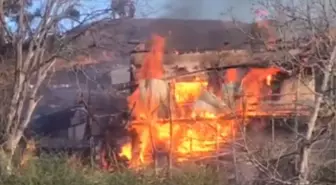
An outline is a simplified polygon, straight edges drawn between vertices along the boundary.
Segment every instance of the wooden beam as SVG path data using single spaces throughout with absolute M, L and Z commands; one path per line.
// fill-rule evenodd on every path
M 219 71 L 228 69 L 233 68 L 243 68 L 248 67 L 261 68 L 265 68 L 270 66 L 264 63 L 258 62 L 259 63 L 249 64 L 236 64 L 219 67 L 214 67 L 197 70 L 190 72 L 185 72 L 181 74 L 170 76 L 164 77 L 163 80 L 170 80 L 182 78 L 186 77 L 193 76 L 204 73 L 207 73 L 213 71 Z M 137 85 L 139 84 L 135 81 L 131 81 L 131 82 L 122 83 L 118 84 L 113 84 L 112 87 L 113 88 L 120 91 L 125 90 L 139 86 Z M 290 75 L 291 71 L 287 71 L 283 70 L 282 72 L 285 74 L 286 74 Z
M 198 52 L 193 52 L 181 54 L 174 54 L 172 53 L 164 55 L 163 62 L 166 68 L 178 66 L 179 67 L 187 67 L 192 68 L 198 65 L 199 69 L 213 67 L 225 67 L 235 65 L 243 65 L 247 66 L 252 65 L 264 65 L 268 66 L 273 64 L 276 62 L 287 60 L 294 57 L 288 52 L 281 51 L 265 52 L 252 52 L 245 50 L 234 50 L 216 51 L 212 51 Z M 146 54 L 146 52 L 137 53 L 131 54 L 131 63 L 139 68 L 142 64 Z
M 232 120 L 241 119 L 244 117 L 242 114 L 236 115 L 231 114 L 229 115 L 223 116 L 216 118 L 178 118 L 171 120 L 175 123 L 178 124 L 184 123 L 189 124 L 193 124 L 197 122 L 211 122 L 228 121 Z M 287 113 L 262 114 L 252 115 L 246 115 L 245 118 L 288 118 L 293 117 L 293 118 L 297 115 L 306 116 L 308 115 L 308 112 L 299 111 L 299 112 L 300 113 L 296 114 L 292 111 L 288 111 Z M 145 120 L 133 120 L 130 125 L 139 126 L 147 124 Z M 161 119 L 156 121 L 156 123 L 169 123 L 170 119 Z

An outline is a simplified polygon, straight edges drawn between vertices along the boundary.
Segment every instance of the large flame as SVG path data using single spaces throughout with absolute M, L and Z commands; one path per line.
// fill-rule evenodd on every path
M 138 135 L 139 142 L 137 146 L 128 143 L 123 146 L 119 155 L 125 157 L 130 160 L 132 166 L 146 165 L 152 162 L 153 158 L 152 156 L 153 150 L 173 151 L 174 159 L 178 161 L 201 157 L 208 155 L 216 151 L 220 145 L 229 141 L 235 132 L 235 120 L 225 120 L 221 117 L 228 113 L 224 111 L 218 114 L 214 114 L 209 112 L 194 113 L 191 104 L 197 101 L 202 92 L 207 88 L 208 83 L 199 79 L 189 82 L 171 82 L 172 102 L 175 108 L 171 108 L 172 119 L 155 119 L 154 123 L 151 128 L 147 126 L 152 120 L 146 114 L 145 105 L 140 103 L 140 94 L 138 89 L 128 98 L 130 107 L 135 106 L 133 113 L 136 118 L 131 125 L 131 129 L 135 129 Z M 241 79 L 239 79 L 237 69 L 233 69 L 227 70 L 225 77 L 225 83 L 239 83 L 246 98 L 242 98 L 246 102 L 246 106 L 253 106 L 253 109 L 248 109 L 250 114 L 258 114 L 258 102 L 260 102 L 261 97 L 268 93 L 270 89 L 269 87 L 272 76 L 280 71 L 275 68 L 259 69 L 253 68 Z M 164 39 L 155 35 L 153 41 L 151 52 L 149 52 L 145 59 L 139 75 L 139 79 L 159 79 L 163 77 L 163 69 L 162 62 L 164 43 Z M 237 106 L 236 111 L 243 107 Z

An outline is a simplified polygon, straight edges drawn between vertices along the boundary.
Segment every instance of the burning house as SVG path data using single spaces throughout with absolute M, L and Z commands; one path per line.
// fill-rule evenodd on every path
M 289 117 L 293 115 L 304 116 L 308 115 L 314 102 L 315 79 L 311 69 L 303 69 L 305 75 L 298 75 L 295 68 L 286 66 L 284 60 L 290 58 L 286 53 L 281 51 L 284 46 L 280 46 L 276 50 L 266 51 L 263 42 L 251 41 L 246 33 L 257 32 L 251 24 L 201 20 L 174 20 L 170 19 L 148 20 L 139 20 L 133 19 L 118 23 L 101 23 L 93 29 L 92 40 L 85 36 L 84 41 L 79 40 L 77 45 L 95 45 L 100 44 L 101 48 L 91 52 L 97 56 L 105 56 L 106 52 L 117 51 L 116 44 L 123 42 L 136 43 L 135 47 L 128 45 L 122 51 L 124 59 L 130 60 L 130 64 L 124 60 L 124 66 L 129 65 L 130 70 L 123 73 L 130 77 L 130 82 L 110 85 L 116 88 L 131 84 L 132 89 L 128 97 L 128 106 L 130 118 L 125 118 L 124 124 L 118 128 L 126 127 L 129 137 L 126 141 L 116 145 L 113 138 L 118 131 L 116 131 L 117 126 L 107 126 L 99 131 L 101 145 L 98 150 L 100 163 L 107 168 L 108 164 L 110 147 L 119 148 L 117 152 L 118 157 L 126 159 L 131 167 L 160 163 L 160 159 L 168 159 L 168 155 L 174 163 L 211 155 L 216 152 L 238 135 L 241 125 L 247 125 L 257 118 Z M 112 73 L 111 81 L 120 81 L 122 74 Z M 113 39 L 121 39 L 116 42 L 105 35 L 118 33 L 121 35 L 114 35 Z M 117 60 L 116 55 L 111 55 L 113 62 Z
M 200 158 L 218 152 L 223 144 L 228 143 L 238 133 L 240 125 L 248 125 L 254 118 L 288 117 L 295 115 L 308 116 L 314 103 L 315 78 L 311 69 L 303 69 L 306 75 L 302 76 L 282 64 L 286 57 L 281 51 L 281 47 L 265 52 L 264 43 L 251 45 L 245 33 L 231 23 L 227 23 L 222 33 L 214 31 L 204 32 L 198 30 L 193 21 L 173 21 L 169 24 L 155 22 L 157 30 L 152 30 L 151 35 L 147 37 L 149 42 L 140 43 L 131 54 L 131 80 L 138 85 L 128 99 L 129 105 L 133 118 L 128 129 L 134 133 L 131 141 L 121 147 L 120 155 L 128 159 L 131 166 L 147 165 L 152 163 L 159 164 L 162 158 L 177 162 Z M 247 25 L 242 24 L 243 28 L 248 29 Z

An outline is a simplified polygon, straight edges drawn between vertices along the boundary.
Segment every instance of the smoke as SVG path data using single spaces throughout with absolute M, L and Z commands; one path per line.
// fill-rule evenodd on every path
M 252 2 L 255 0 L 166 0 L 164 18 L 185 19 L 229 19 L 233 17 L 237 18 L 243 21 L 250 21 L 252 17 L 251 16 Z
M 204 7 L 206 0 L 170 0 L 167 4 L 167 13 L 165 16 L 170 18 L 183 19 L 199 19 L 200 17 L 204 17 L 204 13 L 205 13 L 203 6 Z

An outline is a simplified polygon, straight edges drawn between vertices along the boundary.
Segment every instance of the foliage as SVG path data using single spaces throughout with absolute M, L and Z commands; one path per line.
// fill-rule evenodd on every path
M 62 185 L 60 184 L 82 185 L 142 185 L 159 184 L 166 185 L 210 185 L 217 184 L 217 178 L 214 172 L 204 167 L 191 166 L 187 168 L 183 168 L 183 172 L 180 170 L 173 174 L 172 178 L 161 177 L 159 176 L 154 176 L 153 173 L 148 174 L 143 172 L 136 172 L 128 170 L 125 170 L 113 173 L 107 173 L 92 169 L 85 166 L 76 165 L 74 166 L 69 164 L 69 160 L 67 157 L 47 156 L 47 155 L 40 158 L 31 160 L 24 168 L 18 169 L 11 175 L 2 174 L 0 177 L 0 183 L 8 185 Z

